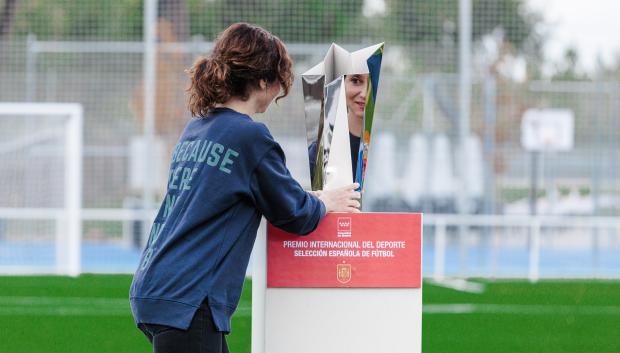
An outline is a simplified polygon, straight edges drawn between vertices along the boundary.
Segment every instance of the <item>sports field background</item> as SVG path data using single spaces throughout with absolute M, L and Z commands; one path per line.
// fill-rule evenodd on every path
M 546 280 L 533 284 L 523 280 L 471 280 L 485 287 L 478 295 L 424 282 L 423 352 L 620 352 L 620 118 L 620 54 L 610 62 L 602 62 L 599 55 L 557 42 L 564 33 L 554 14 L 532 5 L 542 0 L 125 0 L 0 0 L 0 103 L 79 103 L 83 108 L 82 183 L 66 183 L 64 143 L 68 138 L 52 115 L 24 117 L 5 113 L 0 119 L 0 273 L 24 273 L 33 268 L 48 273 L 58 267 L 64 218 L 55 216 L 65 205 L 66 184 L 82 193 L 82 272 L 133 273 L 151 226 L 138 211 L 155 212 L 164 194 L 170 153 L 189 117 L 184 92 L 189 81 L 184 72 L 198 56 L 207 55 L 217 34 L 232 22 L 245 21 L 265 27 L 288 44 L 297 78 L 288 97 L 259 116 L 282 145 L 293 176 L 309 185 L 301 73 L 320 62 L 333 41 L 352 51 L 381 41 L 386 43 L 376 104 L 373 141 L 388 141 L 386 148 L 371 147 L 367 171 L 377 171 L 379 187 L 365 189 L 365 206 L 368 210 L 425 212 L 424 276 L 473 277 L 614 277 L 618 280 Z M 83 275 L 77 278 L 45 276 L 0 277 L 0 353 L 96 353 L 149 352 L 148 343 L 132 322 L 128 301 L 130 275 Z M 574 113 L 574 146 L 570 151 L 530 153 L 521 144 L 521 119 L 526 110 L 537 108 L 567 109 Z M 232 353 L 250 353 L 251 287 L 247 282 L 229 341 Z M 610 0 L 587 3 L 597 16 L 575 11 L 568 0 L 561 4 L 583 22 L 582 33 L 619 16 L 605 9 Z M 554 59 L 545 54 L 548 47 L 559 47 L 564 54 Z M 599 61 L 598 68 L 584 69 L 583 61 Z M 469 135 L 473 151 L 460 155 Z M 154 148 L 135 148 L 146 141 L 155 141 Z
M 526 281 L 504 281 L 472 280 L 483 285 L 483 293 L 467 293 L 424 282 L 423 352 L 546 352 L 578 353 L 591 352 L 620 352 L 620 281 L 571 281 L 567 280 L 543 281 L 533 284 Z M 0 277 L 0 353 L 96 353 L 151 352 L 148 342 L 136 328 L 132 320 L 127 297 L 131 275 L 83 275 L 77 278 L 48 276 L 42 277 Z M 251 280 L 247 280 L 239 307 L 233 319 L 233 331 L 228 340 L 232 353 L 249 353 L 251 324 Z

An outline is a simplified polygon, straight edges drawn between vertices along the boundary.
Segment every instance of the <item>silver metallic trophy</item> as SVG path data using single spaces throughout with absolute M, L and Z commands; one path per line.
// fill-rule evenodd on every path
M 306 127 L 312 190 L 328 190 L 357 182 L 363 187 L 366 164 L 372 133 L 372 124 L 384 44 L 380 43 L 351 53 L 336 44 L 332 44 L 322 62 L 302 74 L 302 79 L 305 108 Z M 351 96 L 357 92 L 352 92 L 350 82 L 354 82 L 355 89 L 362 92 L 355 97 Z M 354 124 L 349 125 L 349 121 L 355 122 L 355 126 L 359 125 L 361 131 L 351 131 Z M 359 139 L 359 148 L 355 149 L 356 143 Z M 348 120 L 357 118 L 362 121 Z

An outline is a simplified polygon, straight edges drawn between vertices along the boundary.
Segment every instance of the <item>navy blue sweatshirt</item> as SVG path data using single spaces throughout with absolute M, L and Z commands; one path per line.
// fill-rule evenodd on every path
M 217 108 L 206 117 L 194 118 L 189 122 L 173 152 L 166 195 L 150 232 L 148 243 L 143 253 L 130 290 L 130 303 L 136 323 L 158 324 L 184 329 L 188 328 L 198 307 L 206 298 L 218 330 L 230 333 L 230 319 L 238 304 L 250 255 L 262 215 L 275 226 L 296 234 L 306 234 L 314 230 L 325 213 L 325 207 L 319 199 L 305 191 L 291 176 L 286 166 L 283 152 L 264 124 L 253 121 L 249 116 L 224 108 Z

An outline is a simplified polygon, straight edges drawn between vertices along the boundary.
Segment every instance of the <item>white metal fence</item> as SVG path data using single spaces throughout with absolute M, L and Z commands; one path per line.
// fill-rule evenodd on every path
M 616 256 L 620 251 L 620 222 L 614 217 L 527 216 L 430 214 L 424 216 L 425 241 L 430 241 L 432 252 L 427 254 L 433 256 L 432 271 L 425 271 L 426 275 L 440 281 L 447 276 L 478 277 L 489 277 L 493 278 L 512 277 L 527 278 L 531 281 L 536 281 L 540 278 L 572 278 L 577 277 L 600 278 L 620 278 L 620 261 Z M 472 248 L 472 239 L 479 246 L 481 239 L 488 241 L 482 254 L 488 256 L 488 261 L 474 269 L 468 263 L 475 263 L 477 259 L 468 259 L 467 248 Z M 498 262 L 503 253 L 517 250 L 512 272 L 503 271 Z M 447 251 L 450 234 L 452 246 L 458 250 L 452 253 L 458 258 L 448 259 Z M 561 255 L 550 255 L 545 259 L 544 248 L 559 251 Z M 446 269 L 448 261 L 455 267 L 450 272 Z M 607 261 L 604 266 L 601 260 L 605 255 Z M 574 251 L 566 251 L 570 247 Z M 570 258 L 575 255 L 579 257 Z

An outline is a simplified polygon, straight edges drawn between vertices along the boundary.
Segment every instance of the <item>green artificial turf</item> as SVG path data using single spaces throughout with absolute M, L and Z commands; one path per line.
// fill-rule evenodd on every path
M 48 276 L 38 277 L 0 277 L 0 353 L 127 353 L 153 352 L 144 335 L 136 328 L 131 315 L 128 298 L 131 275 L 83 275 L 77 278 Z M 250 352 L 250 340 L 251 284 L 249 280 L 244 289 L 238 313 L 233 319 L 232 326 L 233 334 L 226 339 L 232 352 Z
M 575 352 L 620 352 L 620 281 L 565 281 L 543 281 L 533 284 L 526 281 L 501 281 L 491 282 L 477 281 L 485 284 L 485 291 L 481 294 L 465 293 L 430 285 L 424 286 L 424 303 L 427 309 L 434 304 L 451 304 L 458 303 L 469 304 L 478 309 L 472 313 L 457 314 L 453 313 L 439 314 L 426 312 L 423 317 L 423 352 Z
M 423 351 L 440 353 L 455 352 L 620 352 L 620 281 L 542 281 L 534 284 L 524 281 L 475 281 L 485 285 L 485 292 L 478 294 L 461 292 L 424 282 Z M 150 352 L 148 341 L 134 326 L 127 299 L 131 276 L 123 275 L 84 275 L 77 278 L 48 276 L 0 277 L 0 353 L 55 353 L 86 352 L 93 353 Z M 250 353 L 251 282 L 247 280 L 237 314 L 233 317 L 233 333 L 227 338 L 232 353 Z

